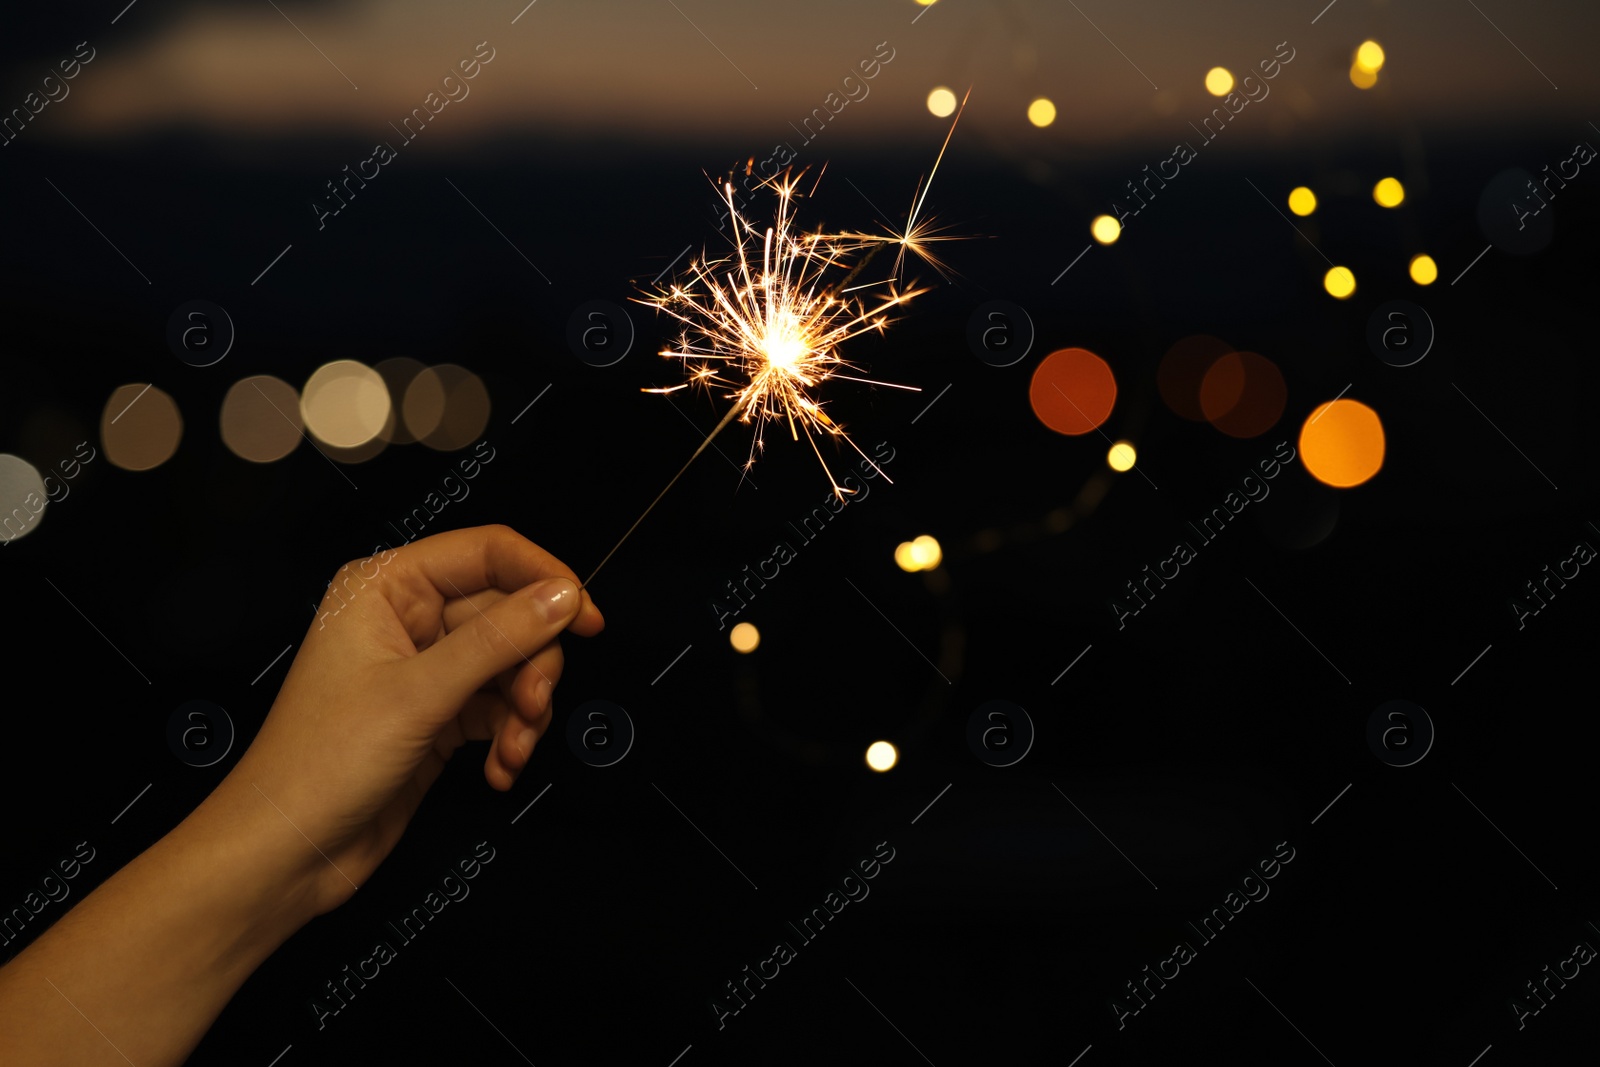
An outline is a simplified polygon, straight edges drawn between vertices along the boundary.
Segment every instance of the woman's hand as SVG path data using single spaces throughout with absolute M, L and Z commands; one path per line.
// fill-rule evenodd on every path
M 178 826 L 100 885 L 0 970 L 0 1062 L 69 1067 L 134 1062 L 151 1067 L 176 1067 L 190 1054 L 227 1002 L 260 963 L 312 918 L 346 901 L 388 855 L 451 754 L 467 740 L 494 738 L 484 771 L 491 787 L 508 790 L 552 717 L 550 695 L 563 667 L 558 635 L 565 629 L 588 637 L 600 631 L 604 621 L 566 566 L 505 526 L 443 533 L 341 568 L 255 740 L 219 786 Z
M 256 739 L 206 804 L 236 810 L 276 808 L 279 843 L 303 862 L 305 905 L 314 916 L 344 903 L 390 852 L 446 761 L 465 741 L 493 739 L 483 772 L 492 788 L 509 790 L 552 719 L 552 692 L 562 672 L 561 631 L 593 636 L 605 621 L 568 567 L 505 525 L 445 532 L 344 566 L 334 577 L 318 614 Z

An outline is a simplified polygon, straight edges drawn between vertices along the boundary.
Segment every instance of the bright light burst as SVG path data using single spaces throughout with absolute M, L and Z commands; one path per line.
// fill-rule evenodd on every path
M 637 301 L 666 312 L 685 326 L 677 345 L 663 349 L 661 355 L 683 361 L 689 378 L 680 385 L 643 391 L 668 394 L 695 385 L 725 388 L 734 405 L 583 583 L 586 587 L 713 439 L 735 419 L 756 426 L 745 471 L 754 464 L 768 422 L 783 422 L 796 442 L 803 431 L 839 500 L 855 493 L 836 480 L 818 444 L 819 434 L 841 438 L 889 482 L 888 477 L 826 412 L 811 390 L 834 378 L 918 391 L 916 387 L 876 381 L 843 371 L 860 371 L 839 352 L 847 341 L 869 331 L 883 332 L 892 320 L 890 312 L 930 289 L 901 287 L 905 256 L 914 255 L 942 274 L 947 269 L 929 249 L 933 242 L 951 240 L 920 215 L 929 189 L 965 106 L 964 98 L 925 183 L 918 181 L 904 228 L 885 226 L 883 234 L 807 232 L 794 227 L 794 206 L 803 174 L 787 170 L 760 183 L 778 198 L 774 224 L 758 230 L 737 208 L 731 179 L 720 184 L 731 222 L 730 253 L 714 259 L 702 255 L 690 263 L 686 277 Z M 891 245 L 897 249 L 895 263 L 883 280 L 852 285 L 876 254 Z
M 756 427 L 745 469 L 749 469 L 765 446 L 764 431 L 769 423 L 784 423 L 794 441 L 804 434 L 827 474 L 834 493 L 841 499 L 855 492 L 840 485 L 818 445 L 820 434 L 841 438 L 880 473 L 884 473 L 826 412 L 812 391 L 827 381 L 842 379 L 918 391 L 915 387 L 867 379 L 840 351 L 849 340 L 870 331 L 882 333 L 893 320 L 891 312 L 931 288 L 901 288 L 901 272 L 908 252 L 943 273 L 944 266 L 928 248 L 932 242 L 956 238 L 938 235 L 930 220 L 919 218 L 927 190 L 951 138 L 948 134 L 926 185 L 919 183 L 905 227 L 883 233 L 801 231 L 794 220 L 803 172 L 786 171 L 760 183 L 778 197 L 774 223 L 759 228 L 735 207 L 733 182 L 723 181 L 720 190 L 732 222 L 731 252 L 714 259 L 703 256 L 691 262 L 686 277 L 638 301 L 665 312 L 685 325 L 677 344 L 661 351 L 662 356 L 683 361 L 689 378 L 680 385 L 644 391 L 667 394 L 696 385 L 725 388 L 734 404 L 707 442 L 734 418 Z M 877 253 L 891 245 L 897 249 L 896 261 L 884 280 L 851 286 Z

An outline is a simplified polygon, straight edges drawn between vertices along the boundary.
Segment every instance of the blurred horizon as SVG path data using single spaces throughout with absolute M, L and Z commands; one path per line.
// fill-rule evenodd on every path
M 1169 2 L 1128 10 L 1103 3 L 1057 7 L 1038 2 L 979 4 L 825 0 L 785 11 L 793 20 L 776 38 L 767 9 L 723 0 L 630 0 L 590 6 L 471 0 L 442 7 L 406 0 L 392 4 L 181 4 L 165 10 L 136 2 L 98 17 L 60 10 L 12 18 L 0 54 L 0 107 L 9 115 L 84 41 L 92 57 L 27 126 L 21 138 L 65 142 L 133 136 L 186 128 L 250 138 L 348 134 L 364 140 L 381 136 L 436 92 L 427 141 L 472 142 L 510 131 L 638 138 L 739 140 L 752 153 L 786 141 L 799 149 L 808 134 L 829 140 L 926 139 L 949 125 L 925 105 L 930 90 L 974 91 L 962 121 L 968 134 L 1010 151 L 1170 140 L 1220 103 L 1203 84 L 1210 66 L 1223 66 L 1241 80 L 1277 55 L 1291 57 L 1253 90 L 1267 114 L 1241 114 L 1230 140 L 1269 145 L 1297 133 L 1339 137 L 1405 116 L 1408 120 L 1482 129 L 1545 119 L 1555 126 L 1589 122 L 1581 103 L 1600 94 L 1600 72 L 1581 50 L 1600 22 L 1594 9 L 1572 1 L 1493 11 L 1473 4 L 1322 1 L 1294 5 L 1269 23 L 1252 14 L 1247 0 L 1227 0 L 1200 10 Z M 1381 41 L 1388 59 L 1375 86 L 1363 92 L 1348 77 L 1354 48 L 1370 37 Z M 1029 125 L 1027 106 L 1040 96 L 1053 102 L 1056 118 L 1046 129 Z M 466 81 L 443 82 L 476 54 L 487 58 Z M 1040 57 L 1043 40 L 1060 43 L 1053 63 Z

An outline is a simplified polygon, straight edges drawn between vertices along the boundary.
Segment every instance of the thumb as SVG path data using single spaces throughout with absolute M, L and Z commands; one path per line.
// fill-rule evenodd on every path
M 407 685 L 443 714 L 453 714 L 479 689 L 502 672 L 530 661 L 535 653 L 557 637 L 576 618 L 583 600 L 576 584 L 567 578 L 550 578 L 532 584 L 479 611 L 463 625 L 406 662 Z

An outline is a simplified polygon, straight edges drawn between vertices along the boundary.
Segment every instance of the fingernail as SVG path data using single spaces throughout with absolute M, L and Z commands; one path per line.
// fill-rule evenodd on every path
M 576 585 L 570 580 L 563 578 L 551 578 L 534 585 L 530 593 L 542 618 L 548 622 L 566 621 L 576 613 L 580 595 Z
M 550 711 L 553 707 L 553 683 L 547 678 L 542 678 L 537 684 L 535 701 L 541 712 Z
M 530 728 L 525 728 L 519 733 L 516 743 L 525 760 L 530 757 L 536 740 L 536 732 Z

